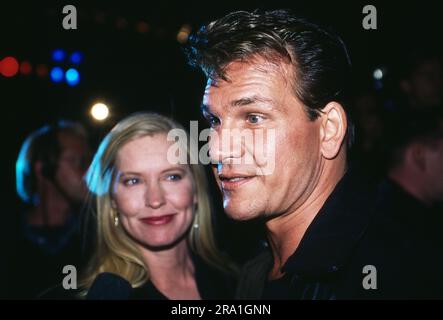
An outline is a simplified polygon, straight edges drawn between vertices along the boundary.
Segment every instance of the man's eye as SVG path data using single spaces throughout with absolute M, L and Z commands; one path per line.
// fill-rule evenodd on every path
M 253 114 L 251 114 L 247 116 L 247 121 L 252 124 L 257 124 L 261 122 L 262 120 L 263 122 L 263 117 L 259 115 Z
M 179 174 L 170 174 L 167 176 L 167 180 L 174 181 L 178 181 L 182 179 L 182 176 Z
M 208 122 L 211 127 L 214 127 L 219 125 L 220 124 L 220 120 L 217 117 L 213 116 L 208 116 L 207 119 Z
M 128 178 L 130 179 L 126 179 L 122 182 L 124 182 L 124 185 L 130 186 L 131 185 L 135 185 L 139 183 L 141 181 L 137 178 Z

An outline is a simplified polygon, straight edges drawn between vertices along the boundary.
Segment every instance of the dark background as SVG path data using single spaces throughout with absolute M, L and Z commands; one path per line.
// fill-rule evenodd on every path
M 56 48 L 62 48 L 69 52 L 76 50 L 83 52 L 85 61 L 78 67 L 82 78 L 78 86 L 71 87 L 64 83 L 55 84 L 50 81 L 49 76 L 39 77 L 33 72 L 29 75 L 18 74 L 11 78 L 0 77 L 2 183 L 1 188 L 2 209 L 0 215 L 2 246 L 8 247 L 7 242 L 10 222 L 16 220 L 20 212 L 20 204 L 15 193 L 15 163 L 21 143 L 29 133 L 48 122 L 63 118 L 81 121 L 91 129 L 93 143 L 97 142 L 116 121 L 133 112 L 143 110 L 153 110 L 175 117 L 185 125 L 189 125 L 189 120 L 202 120 L 198 110 L 205 79 L 200 73 L 187 66 L 180 43 L 176 39 L 177 33 L 183 24 L 190 24 L 193 32 L 201 25 L 234 10 L 241 10 L 290 8 L 296 13 L 307 16 L 332 27 L 341 34 L 349 47 L 354 66 L 357 82 L 370 82 L 374 68 L 381 66 L 391 67 L 403 55 L 411 49 L 430 44 L 441 48 L 440 10 L 437 1 L 390 2 L 372 1 L 367 2 L 353 1 L 238 1 L 146 1 L 141 2 L 119 1 L 88 1 L 18 2 L 0 4 L 0 60 L 6 56 L 15 56 L 19 61 L 28 60 L 32 66 L 43 64 L 50 68 L 56 65 L 51 59 L 51 52 Z M 94 123 L 89 116 L 89 108 L 97 100 L 105 102 L 111 107 L 112 118 L 104 124 Z M 63 30 L 62 25 L 62 7 L 69 4 L 75 5 L 78 11 L 78 30 Z M 375 5 L 378 13 L 378 30 L 364 30 L 362 26 L 362 7 L 367 4 Z M 239 239 L 231 238 L 226 240 L 234 245 Z

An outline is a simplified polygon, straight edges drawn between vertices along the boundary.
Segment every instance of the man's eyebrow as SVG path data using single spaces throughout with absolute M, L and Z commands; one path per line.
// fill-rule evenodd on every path
M 230 102 L 230 106 L 235 107 L 239 107 L 248 105 L 256 103 L 271 103 L 274 107 L 275 105 L 272 99 L 271 99 L 256 95 L 254 95 L 250 97 L 246 97 L 234 100 Z M 203 113 L 209 113 L 210 115 L 211 106 L 203 103 L 201 103 L 200 108 Z
M 238 99 L 231 101 L 230 105 L 235 107 L 239 106 L 243 106 L 252 104 L 257 103 L 271 103 L 274 101 L 271 99 L 256 95 L 254 95 L 250 97 L 246 97 Z

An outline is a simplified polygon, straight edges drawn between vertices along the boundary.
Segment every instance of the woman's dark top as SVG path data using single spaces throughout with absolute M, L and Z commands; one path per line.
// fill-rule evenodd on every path
M 216 268 L 209 265 L 199 257 L 193 254 L 193 259 L 195 270 L 195 274 L 197 286 L 200 295 L 203 300 L 214 300 L 233 299 L 235 294 L 236 284 L 234 277 L 220 271 Z M 141 287 L 131 289 L 133 290 L 129 300 L 169 300 L 166 296 L 155 287 L 151 281 L 149 281 Z M 48 290 L 39 296 L 38 299 L 60 299 L 64 300 L 71 299 L 80 299 L 79 294 L 79 290 L 66 290 L 60 285 Z
M 233 299 L 234 297 L 236 284 L 233 277 L 223 273 L 217 269 L 209 265 L 199 257 L 195 256 L 193 258 L 195 270 L 195 274 L 198 290 L 202 299 L 207 300 Z M 131 299 L 136 300 L 167 300 L 168 298 L 156 288 L 152 282 L 150 281 L 138 288 L 134 288 Z

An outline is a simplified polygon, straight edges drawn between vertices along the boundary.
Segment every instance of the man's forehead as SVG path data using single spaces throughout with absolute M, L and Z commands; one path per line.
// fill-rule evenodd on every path
M 237 60 L 229 63 L 222 68 L 224 77 L 219 76 L 209 77 L 207 83 L 206 87 L 216 87 L 229 84 L 242 77 L 246 77 L 251 74 L 255 74 L 259 75 L 268 76 L 271 74 L 284 77 L 285 78 L 292 77 L 292 66 L 283 60 L 281 59 L 275 60 L 269 60 L 262 57 L 255 57 L 247 60 Z
M 58 138 L 62 145 L 63 144 L 70 144 L 74 143 L 83 142 L 85 141 L 85 138 L 70 132 L 60 132 L 59 131 Z
M 78 152 L 88 151 L 90 147 L 89 146 L 88 140 L 84 137 L 80 135 L 70 132 L 65 132 L 61 131 L 63 132 L 59 132 L 58 137 L 60 147 L 63 152 L 69 151 L 73 151 Z
M 285 86 L 292 86 L 292 80 L 293 76 L 291 71 L 291 67 L 286 64 L 275 64 L 262 59 L 255 62 L 245 62 L 239 61 L 231 62 L 225 69 L 225 80 L 220 77 L 216 78 L 208 78 L 205 89 L 203 103 L 206 104 L 209 95 L 218 89 L 231 88 L 229 89 L 236 88 L 248 87 L 248 86 L 268 84 L 272 82 L 276 83 L 281 81 Z

